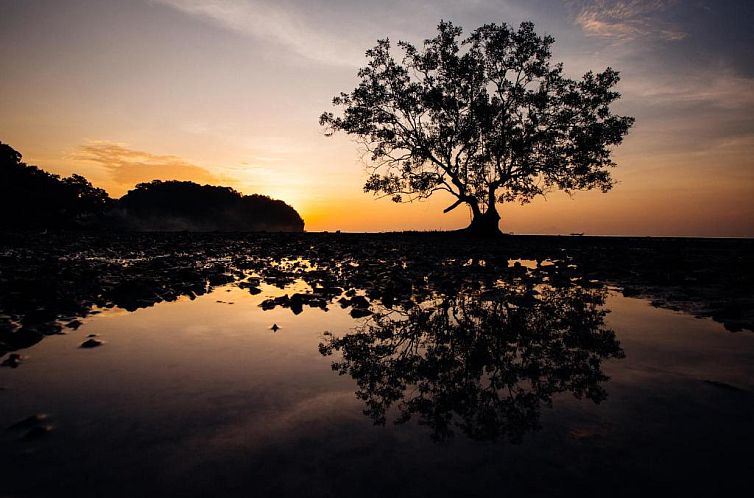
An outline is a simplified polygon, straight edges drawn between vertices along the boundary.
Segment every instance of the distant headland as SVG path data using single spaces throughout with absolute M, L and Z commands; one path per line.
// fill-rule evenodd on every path
M 136 231 L 145 231 L 300 232 L 304 231 L 304 221 L 295 209 L 283 201 L 257 194 L 244 195 L 229 187 L 201 185 L 188 181 L 153 181 L 139 184 L 119 199 L 112 199 L 105 190 L 95 187 L 85 177 L 76 174 L 64 178 L 23 162 L 21 153 L 0 141 L 0 230 L 31 230 L 66 229 Z

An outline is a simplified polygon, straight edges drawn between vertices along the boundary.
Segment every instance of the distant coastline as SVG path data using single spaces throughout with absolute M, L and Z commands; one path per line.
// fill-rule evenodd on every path
M 240 232 L 303 232 L 304 221 L 295 209 L 283 201 L 257 194 L 244 195 L 229 187 L 202 185 L 190 181 L 158 180 L 138 184 L 121 198 L 113 200 L 104 189 L 95 187 L 84 177 L 77 174 L 64 178 L 23 162 L 21 153 L 0 141 L 0 230 L 20 231 L 71 230 L 155 231 Z

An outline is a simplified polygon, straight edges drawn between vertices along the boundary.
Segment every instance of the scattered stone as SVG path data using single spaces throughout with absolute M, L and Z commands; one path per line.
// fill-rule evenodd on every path
M 30 429 L 23 435 L 21 439 L 26 441 L 35 440 L 48 434 L 53 430 L 53 425 L 38 425 Z
M 28 441 L 37 439 L 47 434 L 52 431 L 54 427 L 49 422 L 48 414 L 40 413 L 28 417 L 8 427 L 6 430 L 13 432 L 21 432 L 25 433 L 19 439 Z
M 362 296 L 354 296 L 350 301 L 350 305 L 354 307 L 355 308 L 368 308 L 370 304 L 368 299 L 366 297 Z
M 640 295 L 641 293 L 639 289 L 632 287 L 626 286 L 625 288 L 624 286 L 622 293 L 624 297 L 636 297 Z
M 9 426 L 6 430 L 12 431 L 16 431 L 27 430 L 32 428 L 41 424 L 47 423 L 49 418 L 47 414 L 43 413 L 39 413 L 30 416 L 24 419 Z
M 601 438 L 602 434 L 599 430 L 592 428 L 574 428 L 569 431 L 568 436 L 570 438 L 578 441 L 581 440 L 588 440 L 592 439 Z
M 290 299 L 289 305 L 292 312 L 297 315 L 303 311 L 303 305 L 305 300 L 307 299 L 306 296 L 300 293 L 294 293 Z
M 350 315 L 354 318 L 360 318 L 372 315 L 373 313 L 371 310 L 363 308 L 353 308 L 350 313 Z
M 77 330 L 82 324 L 81 320 L 75 319 L 70 321 L 64 326 L 68 328 L 69 328 L 73 330 Z
M 288 295 L 285 295 L 274 298 L 271 298 L 264 301 L 258 305 L 264 310 L 272 310 L 277 306 L 286 307 L 290 307 L 290 299 Z
M 211 273 L 208 278 L 208 281 L 211 286 L 217 286 L 232 283 L 235 279 L 233 276 L 227 273 Z
M 17 368 L 23 361 L 28 358 L 17 353 L 11 353 L 0 365 L 1 366 L 13 368 Z
M 88 349 L 98 347 L 104 344 L 104 342 L 95 338 L 90 338 L 85 341 L 81 343 L 79 347 L 82 348 Z
M 275 322 L 270 328 L 273 332 L 277 332 L 280 328 Z
M 707 380 L 702 381 L 709 385 L 732 392 L 743 393 L 747 392 L 746 390 L 736 386 L 726 383 L 718 381 L 712 380 L 707 379 Z
M 259 288 L 260 280 L 256 278 L 251 278 L 246 281 L 237 283 L 238 287 L 243 289 L 247 289 L 251 295 L 258 295 L 263 291 Z

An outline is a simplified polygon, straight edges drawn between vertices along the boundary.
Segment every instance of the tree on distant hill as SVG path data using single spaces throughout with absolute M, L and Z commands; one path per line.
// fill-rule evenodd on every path
M 112 200 L 104 190 L 93 186 L 85 177 L 76 174 L 63 178 L 22 162 L 22 154 L 0 141 L 0 229 L 11 230 L 65 229 L 86 228 L 145 231 L 304 231 L 304 222 L 298 213 L 285 202 L 262 195 L 242 195 L 231 188 L 197 184 L 186 181 L 155 181 L 139 184 L 117 201 Z
M 394 58 L 389 40 L 379 40 L 376 46 L 366 52 L 369 62 L 357 73 L 361 81 L 351 93 L 341 93 L 332 103 L 343 110 L 341 117 L 325 111 L 319 119 L 328 136 L 337 131 L 358 136 L 373 160 L 372 172 L 363 190 L 401 202 L 427 198 L 437 191 L 449 192 L 457 200 L 445 212 L 465 203 L 474 215 L 469 230 L 479 234 L 499 234 L 497 203 L 516 201 L 525 203 L 556 188 L 568 192 L 598 188 L 605 192 L 614 185 L 608 169 L 616 165 L 611 159 L 611 146 L 619 145 L 633 123 L 633 118 L 613 115 L 609 105 L 621 96 L 612 89 L 619 80 L 618 73 L 609 68 L 600 73 L 587 72 L 579 81 L 564 77 L 562 63 L 550 64 L 552 37 L 536 35 L 532 22 L 522 23 L 517 31 L 504 23 L 482 25 L 461 41 L 462 29 L 447 22 L 440 22 L 437 37 L 425 41 L 422 50 L 407 42 L 398 42 L 402 57 Z
M 111 205 L 112 200 L 104 190 L 95 187 L 83 177 L 75 174 L 62 180 L 59 176 L 44 171 L 35 166 L 28 165 L 22 161 L 22 155 L 7 144 L 0 142 L 0 228 L 11 229 L 35 229 L 88 227 Z
M 275 231 L 298 232 L 303 231 L 304 222 L 298 213 L 290 206 L 284 202 L 261 195 L 243 195 L 231 188 L 198 184 L 186 181 L 154 181 L 139 184 L 120 199 L 113 213 L 113 218 L 117 226 L 131 230 L 156 231 L 175 231 L 179 230 L 200 231 Z

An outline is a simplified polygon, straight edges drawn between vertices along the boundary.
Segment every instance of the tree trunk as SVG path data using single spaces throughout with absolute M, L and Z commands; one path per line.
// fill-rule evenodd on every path
M 473 216 L 471 224 L 467 227 L 466 231 L 474 236 L 491 237 L 502 235 L 498 225 L 500 217 L 494 204 L 492 204 L 483 214 L 478 210 L 473 210 Z

